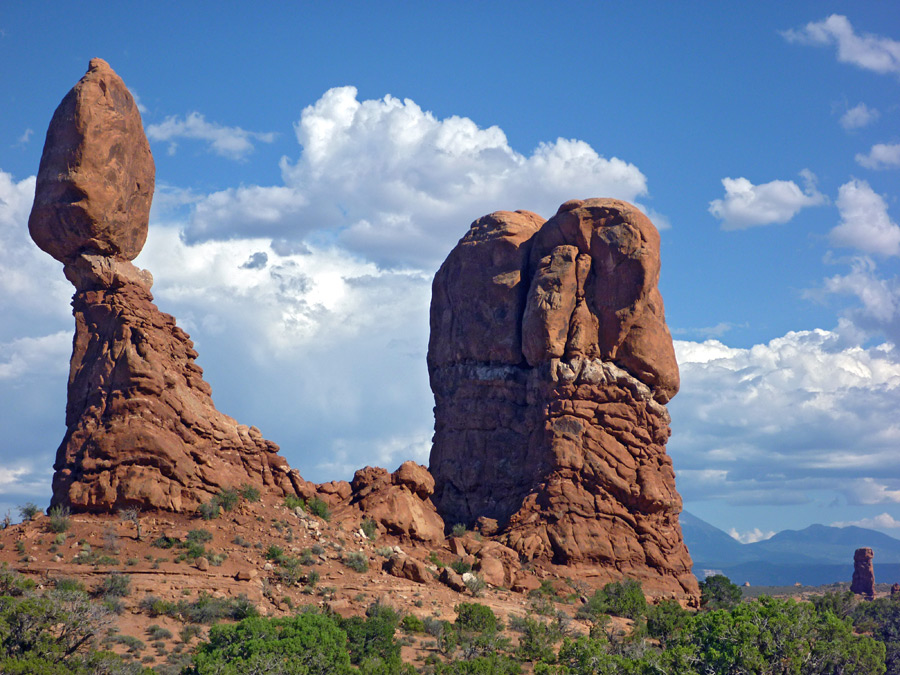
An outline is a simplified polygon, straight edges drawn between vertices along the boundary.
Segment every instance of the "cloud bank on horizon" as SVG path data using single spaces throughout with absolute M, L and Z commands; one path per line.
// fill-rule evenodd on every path
M 409 98 L 362 99 L 356 86 L 328 88 L 293 124 L 298 149 L 278 163 L 279 180 L 270 184 L 239 183 L 215 189 L 160 184 L 155 200 L 148 243 L 136 263 L 154 273 L 156 302 L 193 336 L 219 408 L 279 443 L 288 461 L 312 481 L 347 477 L 367 463 L 394 467 L 407 458 L 427 464 L 433 422 L 425 362 L 431 277 L 474 218 L 501 208 L 529 209 L 548 217 L 568 198 L 603 195 L 638 203 L 661 229 L 686 226 L 650 208 L 653 185 L 637 164 L 577 138 L 546 139 L 528 153 L 515 149 L 500 125 L 482 127 L 466 116 L 436 116 Z M 900 523 L 882 509 L 900 505 L 900 423 L 894 422 L 900 398 L 900 288 L 890 265 L 900 254 L 900 228 L 889 212 L 895 195 L 880 195 L 865 178 L 846 175 L 837 190 L 820 187 L 812 165 L 793 175 L 754 176 L 735 165 L 697 206 L 733 237 L 770 227 L 791 227 L 800 214 L 817 213 L 826 230 L 813 244 L 829 269 L 800 290 L 810 301 L 836 305 L 833 326 L 790 332 L 744 349 L 725 344 L 733 323 L 721 322 L 707 329 L 673 329 L 676 335 L 710 338 L 702 341 L 676 340 L 683 390 L 672 402 L 673 434 L 669 446 L 685 503 L 770 507 L 817 503 L 872 508 L 871 515 L 830 521 L 892 529 Z M 26 226 L 35 180 L 0 172 L 0 312 L 10 319 L 0 332 L 0 405 L 9 442 L 0 465 L 0 510 L 28 499 L 47 499 L 54 449 L 62 437 L 67 361 L 71 348 L 70 287 L 57 263 L 31 243 Z M 219 161 L 243 161 L 274 141 L 276 133 L 248 131 L 197 111 L 144 122 L 155 152 L 178 153 L 189 143 L 200 143 Z M 833 16 L 784 33 L 784 43 L 836 47 L 839 61 L 887 76 L 900 74 L 898 41 L 856 32 L 847 17 Z M 890 171 L 900 167 L 893 144 L 862 146 L 854 161 L 862 171 Z M 861 102 L 833 124 L 854 134 L 890 116 Z M 747 543 L 771 536 L 770 526 L 733 528 L 732 536 Z M 674 273 L 663 252 L 663 276 Z

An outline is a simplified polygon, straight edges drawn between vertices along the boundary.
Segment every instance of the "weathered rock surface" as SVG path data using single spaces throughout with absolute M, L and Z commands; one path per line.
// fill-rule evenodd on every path
M 29 222 L 30 233 L 39 246 L 64 264 L 64 274 L 76 288 L 72 303 L 76 326 L 69 376 L 65 436 L 58 450 L 53 481 L 53 504 L 67 505 L 77 511 L 105 511 L 125 507 L 190 511 L 224 488 L 249 485 L 291 495 L 307 485 L 256 428 L 243 425 L 216 410 L 188 335 L 153 304 L 151 275 L 128 262 L 138 254 L 145 241 L 155 168 L 137 109 L 124 83 L 103 60 L 93 59 L 87 74 L 63 100 L 51 121 L 39 171 L 34 205 Z
M 376 521 L 390 534 L 407 540 L 439 544 L 444 542 L 444 524 L 430 498 L 434 489 L 434 481 L 426 468 L 411 461 L 406 461 L 392 474 L 380 467 L 366 467 L 357 471 L 350 485 L 352 491 L 350 502 L 362 510 L 366 516 Z
M 850 588 L 851 592 L 869 597 L 870 598 L 874 597 L 874 586 L 875 582 L 873 562 L 874 553 L 871 548 L 866 547 L 857 549 L 854 554 L 854 569 Z
M 124 260 L 132 260 L 138 255 L 146 240 L 150 207 L 154 189 L 155 167 L 136 104 L 124 83 L 105 61 L 94 58 L 90 63 L 88 72 L 66 96 L 55 111 L 48 130 L 37 178 L 35 201 L 29 221 L 30 234 L 38 246 L 58 260 L 69 263 L 82 253 L 112 255 Z
M 433 284 L 428 367 L 436 402 L 434 442 L 429 467 L 435 479 L 434 503 L 448 525 L 495 518 L 507 544 L 522 557 L 567 564 L 593 563 L 611 579 L 625 576 L 641 580 L 649 591 L 696 598 L 698 590 L 678 521 L 681 505 L 665 444 L 671 432 L 665 403 L 679 390 L 678 369 L 659 291 L 659 234 L 648 218 L 628 203 L 609 199 L 567 201 L 547 223 L 529 212 L 500 212 L 478 219 L 441 266 Z

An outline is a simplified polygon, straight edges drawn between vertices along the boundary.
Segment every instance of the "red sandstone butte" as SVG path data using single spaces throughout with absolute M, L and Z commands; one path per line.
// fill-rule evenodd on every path
M 154 183 L 154 163 L 135 102 L 120 77 L 101 59 L 92 59 L 88 72 L 62 100 L 50 123 L 41 160 L 29 230 L 36 244 L 64 264 L 64 273 L 75 288 L 72 304 L 76 325 L 68 384 L 65 435 L 56 455 L 52 505 L 66 505 L 77 511 L 106 511 L 123 507 L 191 511 L 222 489 L 250 485 L 282 495 L 312 490 L 278 453 L 277 445 L 264 439 L 258 429 L 242 425 L 216 410 L 189 336 L 153 304 L 151 274 L 131 264 L 145 242 Z
M 699 594 L 678 520 L 682 505 L 666 448 L 670 419 L 665 405 L 679 389 L 679 373 L 659 291 L 659 233 L 647 217 L 632 205 L 613 199 L 570 200 L 546 223 L 532 212 L 498 212 L 476 220 L 438 271 L 433 283 L 428 368 L 435 399 L 435 433 L 429 468 L 436 481 L 433 500 L 446 523 L 474 524 L 479 518 L 497 519 L 501 538 L 523 558 L 585 567 L 585 574 L 613 579 L 638 578 L 650 593 L 695 600 Z

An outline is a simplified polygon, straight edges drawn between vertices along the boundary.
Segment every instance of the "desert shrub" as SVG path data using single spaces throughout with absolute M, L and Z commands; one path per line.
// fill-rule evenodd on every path
M 740 587 L 730 581 L 729 577 L 722 575 L 712 575 L 700 582 L 701 598 L 701 608 L 708 609 L 728 609 L 741 602 L 742 594 Z
M 200 505 L 197 509 L 198 515 L 205 520 L 211 520 L 218 517 L 221 509 L 219 503 L 214 499 Z
M 254 486 L 247 484 L 242 484 L 239 490 L 240 496 L 249 502 L 256 502 L 260 501 L 261 497 L 260 491 Z
M 20 515 L 24 521 L 31 521 L 39 514 L 43 512 L 38 506 L 31 502 L 27 502 L 25 505 L 18 507 Z
M 234 509 L 240 501 L 241 495 L 239 491 L 233 488 L 229 488 L 220 491 L 214 498 L 214 500 L 224 511 L 228 512 Z
M 450 562 L 450 566 L 456 573 L 461 575 L 471 571 L 472 569 L 472 565 L 464 560 L 458 560 L 451 563 Z
M 472 594 L 475 597 L 480 597 L 486 587 L 486 583 L 479 575 L 473 575 L 466 578 L 464 582 L 467 588 Z
M 67 538 L 65 532 L 55 534 L 57 535 L 54 538 L 54 545 L 58 546 L 64 544 Z
M 305 509 L 310 513 L 326 521 L 330 521 L 331 514 L 330 510 L 326 502 L 317 497 L 310 500 Z
M 194 529 L 189 531 L 185 539 L 188 544 L 193 543 L 202 544 L 210 542 L 213 538 L 213 534 L 208 530 L 200 528 L 202 529 Z
M 9 570 L 5 562 L 0 569 L 0 596 L 19 597 L 35 589 L 37 585 L 34 580 L 24 576 L 13 570 Z
M 163 535 L 151 542 L 151 546 L 166 549 L 172 548 L 181 543 L 181 542 L 178 538 L 165 535 Z
M 305 511 L 306 509 L 306 505 L 305 501 L 301 498 L 293 495 L 289 495 L 284 498 L 284 503 L 285 507 L 293 511 L 294 509 L 299 508 Z
M 156 624 L 152 624 L 145 630 L 149 638 L 154 641 L 165 640 L 171 639 L 173 636 L 171 631 Z
M 314 588 L 320 579 L 320 573 L 314 570 L 307 573 L 306 578 L 306 583 L 309 588 Z
M 302 567 L 301 562 L 298 558 L 291 556 L 282 556 L 279 561 L 279 567 L 276 571 L 276 575 L 279 581 L 289 586 L 296 584 L 305 576 Z
M 368 571 L 368 560 L 364 553 L 358 552 L 353 552 L 344 557 L 343 562 L 346 566 L 355 571 L 361 573 Z
M 231 542 L 242 547 L 247 548 L 253 545 L 249 540 L 245 539 L 239 535 L 236 535 Z
M 606 614 L 634 619 L 642 616 L 646 611 L 647 603 L 639 582 L 632 580 L 628 580 L 621 582 L 611 582 L 595 592 L 585 605 L 580 608 L 577 613 L 578 617 L 593 621 L 601 618 Z
M 453 661 L 443 664 L 437 664 L 434 671 L 435 675 L 519 675 L 522 671 L 522 667 L 514 660 L 505 654 L 491 654 L 487 656 L 479 656 L 470 659 Z
M 407 633 L 424 633 L 426 629 L 423 620 L 411 614 L 407 614 L 400 622 L 400 626 L 403 631 Z
M 274 562 L 279 563 L 284 557 L 284 550 L 280 547 L 272 543 L 268 548 L 265 553 L 265 558 Z
M 49 517 L 48 526 L 51 531 L 55 533 L 64 533 L 70 528 L 70 511 L 68 507 L 63 505 L 56 505 L 51 508 L 49 512 Z
M 193 624 L 187 624 L 179 630 L 179 639 L 186 644 L 190 642 L 195 637 L 199 636 L 203 630 L 199 625 Z
M 123 574 L 113 573 L 104 577 L 101 582 L 95 590 L 95 594 L 99 597 L 125 597 L 129 595 L 131 591 L 130 586 L 131 576 Z
M 377 539 L 377 535 L 378 531 L 377 527 L 377 523 L 374 519 L 368 518 L 364 518 L 361 523 L 360 528 L 368 539 L 373 541 Z
M 146 612 L 152 617 L 164 615 L 170 615 L 176 613 L 176 603 L 164 600 L 154 595 L 148 595 L 141 599 L 138 606 L 141 610 Z
M 209 564 L 216 567 L 220 566 L 228 558 L 227 554 L 223 553 L 214 553 L 207 556 Z
M 87 590 L 84 584 L 80 580 L 67 577 L 60 577 L 52 580 L 55 589 L 61 592 L 72 593 L 79 593 L 86 594 Z

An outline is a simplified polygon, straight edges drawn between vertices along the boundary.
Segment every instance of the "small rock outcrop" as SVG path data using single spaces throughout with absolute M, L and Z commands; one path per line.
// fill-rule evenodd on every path
M 874 586 L 875 582 L 873 561 L 874 553 L 871 548 L 865 547 L 856 550 L 854 554 L 854 569 L 850 588 L 851 592 L 870 598 L 874 598 Z
M 50 123 L 41 160 L 29 230 L 38 246 L 64 264 L 65 277 L 76 287 L 72 302 L 76 327 L 69 373 L 65 436 L 58 450 L 53 481 L 53 505 L 66 505 L 76 511 L 107 511 L 122 507 L 190 511 L 222 489 L 245 484 L 287 495 L 308 487 L 256 428 L 243 425 L 216 410 L 189 336 L 153 304 L 151 274 L 131 264 L 145 242 L 154 187 L 154 164 L 137 106 L 121 78 L 102 59 L 92 59 L 87 73 L 61 102 Z
M 611 198 L 567 201 L 548 222 L 531 212 L 497 212 L 476 220 L 438 271 L 433 283 L 428 368 L 435 399 L 435 433 L 429 468 L 435 479 L 434 501 L 447 524 L 496 521 L 502 537 L 521 557 L 571 565 L 587 564 L 609 579 L 636 577 L 652 592 L 691 599 L 700 595 L 678 521 L 681 504 L 670 459 L 664 451 L 670 432 L 666 402 L 679 391 L 679 373 L 659 291 L 659 234 L 651 222 L 634 206 Z
M 438 514 L 430 498 L 434 490 L 434 480 L 426 468 L 411 461 L 406 461 L 392 474 L 380 467 L 366 467 L 357 471 L 350 485 L 351 491 L 350 502 L 382 527 L 389 534 L 408 541 L 424 542 L 435 545 L 442 544 L 444 540 L 444 522 Z

